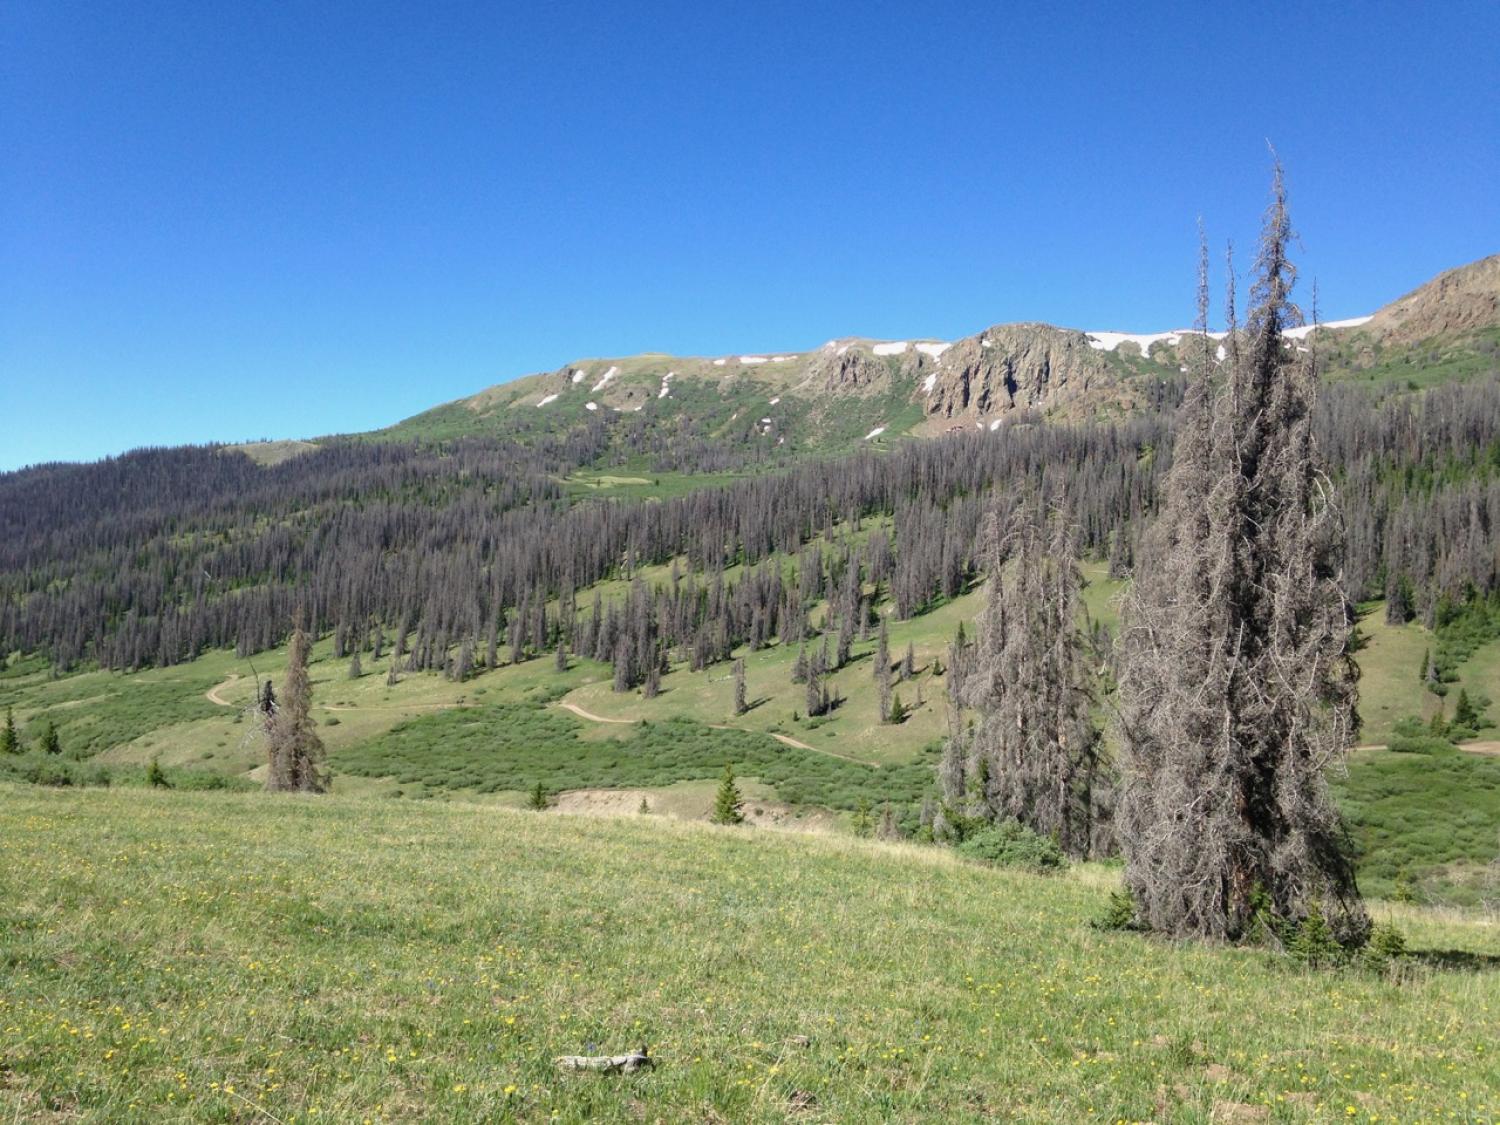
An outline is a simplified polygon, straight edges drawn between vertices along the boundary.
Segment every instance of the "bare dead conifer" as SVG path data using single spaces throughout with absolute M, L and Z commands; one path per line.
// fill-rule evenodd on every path
M 267 724 L 270 766 L 267 777 L 267 789 L 276 791 L 324 792 L 327 787 L 327 778 L 323 768 L 324 750 L 311 714 L 311 686 L 308 665 L 311 642 L 298 613 L 289 645 L 288 666 L 279 703 L 275 707 Z
M 977 713 L 977 724 L 967 740 L 963 787 L 978 804 L 978 813 L 990 819 L 1015 819 L 1039 834 L 1053 837 L 1070 856 L 1087 855 L 1091 843 L 1091 789 L 1097 761 L 1098 734 L 1091 718 L 1093 695 L 1085 641 L 1080 625 L 1079 578 L 1071 528 L 1061 516 L 1045 521 L 1028 505 L 1003 518 L 992 515 L 988 535 L 990 595 L 964 682 L 963 704 Z M 956 778 L 944 776 L 945 788 L 952 788 Z M 950 761 L 943 766 L 945 775 L 957 769 Z
M 1316 909 L 1344 941 L 1362 941 L 1370 928 L 1356 888 L 1347 842 L 1323 776 L 1340 762 L 1355 730 L 1356 669 L 1350 656 L 1351 617 L 1342 572 L 1342 524 L 1310 433 L 1317 374 L 1314 354 L 1289 347 L 1282 333 L 1301 319 L 1289 297 L 1296 270 L 1285 256 L 1291 233 L 1279 164 L 1258 258 L 1253 306 L 1241 341 L 1233 320 L 1232 271 L 1225 370 L 1217 385 L 1204 348 L 1183 407 L 1163 511 L 1146 538 L 1124 609 L 1119 717 L 1124 769 L 1118 820 L 1130 887 L 1143 923 L 1170 934 L 1234 940 L 1253 932 L 1260 908 L 1297 925 Z M 1200 268 L 1199 331 L 1206 334 L 1206 270 Z

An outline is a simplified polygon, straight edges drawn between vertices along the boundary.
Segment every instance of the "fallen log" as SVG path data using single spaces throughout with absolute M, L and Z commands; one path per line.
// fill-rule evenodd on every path
M 604 1073 L 632 1073 L 638 1070 L 654 1068 L 655 1061 L 649 1057 L 648 1048 L 643 1046 L 636 1051 L 625 1055 L 608 1056 L 567 1055 L 558 1057 L 555 1061 L 557 1066 L 563 1070 L 584 1071 L 592 1071 Z

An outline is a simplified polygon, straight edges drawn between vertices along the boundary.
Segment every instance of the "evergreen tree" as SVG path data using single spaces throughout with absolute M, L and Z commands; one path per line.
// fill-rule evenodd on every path
M 727 763 L 717 791 L 711 821 L 720 825 L 737 825 L 742 823 L 744 819 L 742 811 L 743 801 L 735 779 L 732 764 Z
M 871 814 L 871 804 L 868 798 L 862 796 L 857 803 L 856 808 L 851 817 L 851 826 L 855 835 L 861 837 L 867 837 L 871 835 L 874 827 Z
M 547 809 L 550 803 L 548 793 L 542 782 L 538 780 L 535 784 L 528 797 L 528 808 L 535 811 L 542 811 Z
M 1454 725 L 1476 730 L 1480 721 L 1479 713 L 1468 696 L 1466 690 L 1460 689 L 1456 702 L 1453 720 Z
M 153 756 L 150 761 L 146 773 L 146 781 L 149 786 L 155 788 L 170 788 L 170 785 L 162 768 L 158 756 Z
M 1223 376 L 1210 372 L 1205 265 L 1200 266 L 1198 330 L 1204 339 L 1182 412 L 1161 514 L 1139 556 L 1121 635 L 1120 723 L 1124 773 L 1119 813 L 1128 887 L 1145 926 L 1173 935 L 1235 940 L 1252 936 L 1264 916 L 1283 933 L 1319 916 L 1346 942 L 1363 942 L 1370 928 L 1355 882 L 1348 840 L 1323 777 L 1340 760 L 1356 729 L 1356 670 L 1350 655 L 1351 613 L 1342 571 L 1343 526 L 1311 432 L 1318 377 L 1315 352 L 1292 346 L 1282 333 L 1299 318 L 1289 294 L 1296 272 L 1286 257 L 1291 231 L 1279 164 L 1257 263 L 1253 310 L 1242 333 L 1235 322 L 1231 287 Z
M 60 755 L 62 751 L 59 735 L 55 724 L 48 720 L 43 727 L 39 741 L 40 750 L 45 753 L 51 755 Z
M 3 728 L 0 728 L 0 754 L 14 754 L 20 752 L 20 744 L 12 709 L 7 707 L 5 722 Z
M 651 813 L 651 809 L 647 798 L 643 796 L 637 811 L 641 815 L 647 815 Z
M 898 725 L 904 722 L 907 715 L 907 711 L 900 699 L 899 692 L 893 695 L 888 716 L 888 722 L 892 725 Z

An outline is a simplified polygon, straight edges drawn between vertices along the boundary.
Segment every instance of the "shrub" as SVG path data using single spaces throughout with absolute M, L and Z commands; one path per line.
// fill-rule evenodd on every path
M 1113 931 L 1136 930 L 1141 928 L 1137 915 L 1136 903 L 1127 887 L 1111 892 L 1105 909 L 1101 915 L 1092 922 L 1092 928 L 1103 931 Z
M 1322 967 L 1340 964 L 1346 959 L 1346 950 L 1337 940 L 1328 925 L 1319 906 L 1315 903 L 1304 920 L 1297 925 L 1287 945 L 1287 951 L 1297 961 L 1310 967 Z
M 1021 867 L 1039 871 L 1054 870 L 1065 868 L 1068 863 L 1054 840 L 1037 834 L 1012 819 L 981 828 L 967 835 L 955 848 L 958 853 L 968 858 L 991 865 Z

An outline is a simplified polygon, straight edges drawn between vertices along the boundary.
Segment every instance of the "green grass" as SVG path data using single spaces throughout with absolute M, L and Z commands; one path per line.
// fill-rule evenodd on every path
M 1378 602 L 1360 617 L 1359 629 L 1366 642 L 1354 658 L 1360 667 L 1359 704 L 1362 727 L 1358 736 L 1361 743 L 1383 745 L 1390 740 L 1395 723 L 1408 716 L 1428 717 L 1439 707 L 1440 701 L 1424 688 L 1421 676 L 1422 653 L 1436 647 L 1433 635 L 1418 625 L 1390 626 L 1384 620 L 1385 602 Z
M 765 734 L 716 728 L 684 718 L 625 726 L 586 723 L 564 712 L 533 705 L 504 704 L 448 711 L 405 721 L 385 734 L 337 755 L 332 762 L 341 773 L 393 779 L 404 787 L 419 786 L 422 791 L 469 790 L 480 793 L 528 790 L 539 782 L 551 793 L 576 789 L 658 787 L 719 776 L 726 762 L 733 763 L 738 774 L 767 783 L 781 801 L 852 811 L 862 801 L 911 806 L 933 787 L 933 766 L 930 754 L 902 766 L 876 768 L 778 743 Z
M 1473 906 L 1487 898 L 1500 908 L 1500 759 L 1455 751 L 1419 754 L 1378 751 L 1358 755 L 1335 788 L 1359 852 L 1359 876 L 1363 892 L 1386 898 L 1397 893 L 1399 879 L 1421 900 Z
M 1495 930 L 1411 909 L 1393 911 L 1414 946 L 1433 952 L 1400 981 L 1366 972 L 1310 973 L 1263 952 L 1171 944 L 1090 930 L 1117 874 L 1091 867 L 1048 878 L 965 863 L 947 851 L 684 824 L 651 817 L 602 820 L 432 802 L 0 788 L 0 1113 L 9 1120 L 455 1121 L 459 1120 L 930 1121 L 1494 1120 L 1500 1077 L 1494 1034 L 1500 972 L 1436 970 L 1431 961 L 1476 965 L 1500 956 Z M 649 1042 L 659 1069 L 625 1078 L 559 1074 L 551 1059 L 565 1053 L 623 1050 Z

